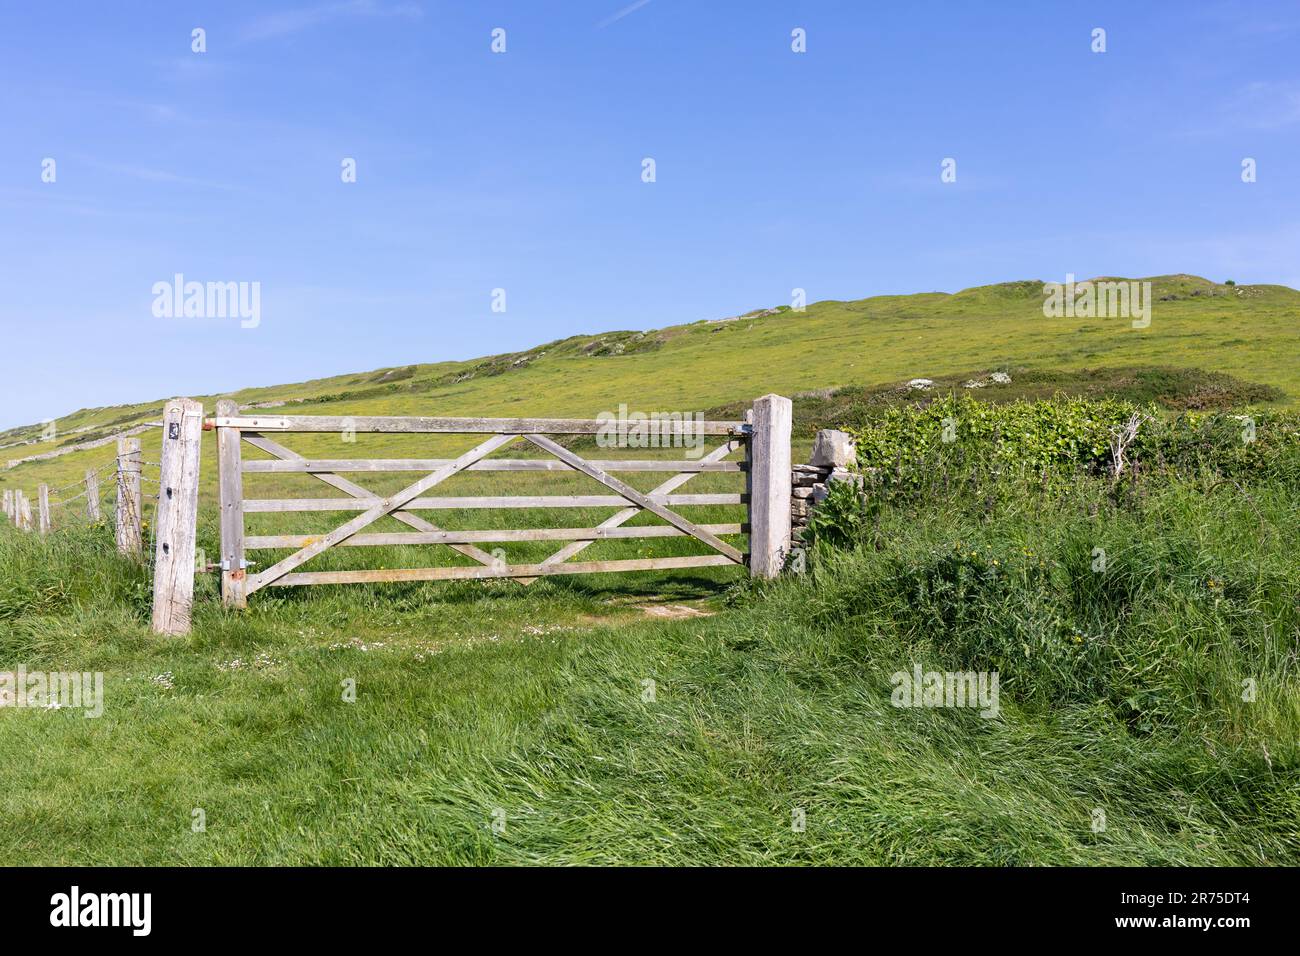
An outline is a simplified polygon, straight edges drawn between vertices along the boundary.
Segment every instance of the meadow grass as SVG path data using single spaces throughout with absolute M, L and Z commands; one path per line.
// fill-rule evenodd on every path
M 149 635 L 143 571 L 115 555 L 105 527 L 38 535 L 0 534 L 0 662 L 106 673 L 106 710 L 98 720 L 65 710 L 0 710 L 0 759 L 8 770 L 0 801 L 0 848 L 8 861 L 36 863 L 289 864 L 1280 864 L 1300 863 L 1300 700 L 1296 680 L 1300 562 L 1290 545 L 1300 531 L 1293 487 L 1270 482 L 1213 491 L 1192 479 L 1152 485 L 1142 496 L 1116 501 L 1103 483 L 1084 482 L 1068 493 L 1007 495 L 994 504 L 961 490 L 925 502 L 883 499 L 851 550 L 817 548 L 807 573 L 756 586 L 729 569 L 542 580 L 528 589 L 503 581 L 266 591 L 242 615 L 222 612 L 206 579 L 189 639 Z M 890 675 L 918 663 L 931 670 L 999 669 L 1002 679 L 1000 716 L 987 720 L 973 710 L 893 708 Z M 671 601 L 716 614 L 677 619 L 649 619 L 639 607 Z M 1107 549 L 1107 573 L 1091 572 L 1093 547 Z M 205 810 L 206 832 L 191 832 L 194 809 Z M 342 700 L 344 680 L 355 680 L 356 703 Z M 796 808 L 807 814 L 804 833 L 790 826 Z M 1253 703 L 1241 699 L 1247 677 L 1257 685 Z

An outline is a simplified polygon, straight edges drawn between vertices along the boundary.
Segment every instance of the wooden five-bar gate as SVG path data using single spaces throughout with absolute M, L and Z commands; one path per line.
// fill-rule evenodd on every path
M 512 578 L 526 582 L 548 575 L 746 565 L 753 576 L 770 577 L 780 572 L 789 549 L 791 476 L 790 446 L 791 402 L 771 394 L 756 401 L 744 421 L 659 420 L 655 423 L 660 437 L 710 436 L 720 443 L 697 460 L 585 458 L 548 436 L 599 436 L 610 424 L 600 420 L 240 415 L 234 402 L 222 401 L 205 427 L 216 430 L 218 444 L 222 594 L 227 606 L 243 607 L 251 594 L 270 586 L 465 579 Z M 312 432 L 489 435 L 452 459 L 331 459 L 306 457 L 268 436 Z M 458 473 L 531 471 L 581 473 L 599 484 L 604 494 L 477 497 L 429 496 L 425 493 Z M 487 530 L 444 530 L 415 512 L 457 509 L 595 508 L 614 507 L 621 509 L 594 527 Z M 475 561 L 475 565 L 365 570 L 298 570 L 329 549 L 339 546 L 445 545 Z M 667 537 L 691 537 L 710 549 L 702 555 L 597 561 L 570 561 L 597 540 Z M 302 511 L 358 513 L 326 534 L 246 534 L 245 514 Z M 294 473 L 311 475 L 347 497 L 261 499 L 244 497 L 243 475 L 253 473 Z M 538 564 L 511 564 L 479 547 L 483 544 L 558 541 L 564 545 Z M 698 474 L 743 471 L 747 485 L 744 493 L 690 494 L 676 491 Z M 703 525 L 674 510 L 683 505 L 746 505 L 745 523 Z M 422 472 L 424 476 L 393 493 L 378 494 L 342 473 Z M 672 476 L 645 493 L 614 476 L 613 472 L 670 472 Z M 288 555 L 254 572 L 246 554 L 259 549 L 295 549 Z M 549 458 L 489 457 L 516 442 L 547 452 Z M 379 532 L 365 530 L 387 516 L 407 526 L 411 531 Z M 629 521 L 645 511 L 659 518 L 664 525 L 629 526 Z M 270 455 L 269 459 L 243 460 L 244 442 Z M 723 540 L 724 535 L 748 535 L 747 553 Z M 725 460 L 743 450 L 743 461 Z

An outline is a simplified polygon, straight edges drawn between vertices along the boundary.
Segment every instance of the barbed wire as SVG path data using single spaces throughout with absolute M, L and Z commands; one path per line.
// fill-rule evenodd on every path
M 107 481 L 98 485 L 97 510 L 103 512 L 105 484 L 110 488 L 108 509 L 112 509 L 113 488 L 117 488 L 120 494 L 121 487 L 133 473 L 138 480 L 158 486 L 159 494 L 141 493 L 138 499 L 150 499 L 156 503 L 160 501 L 161 487 L 161 464 L 153 460 L 118 454 L 104 464 L 87 469 L 85 478 L 60 486 L 47 489 L 47 503 L 51 512 L 57 508 L 64 508 L 83 499 L 89 502 L 90 489 L 88 479 L 92 475 L 99 477 L 110 472 Z M 132 503 L 132 496 L 126 495 L 124 520 L 129 522 L 137 520 Z M 139 465 L 139 470 L 124 468 L 123 462 L 133 462 Z M 158 469 L 158 477 L 144 473 L 145 468 Z M 154 541 L 153 528 L 150 524 L 149 547 L 151 551 Z M 68 495 L 64 494 L 73 488 L 81 488 L 76 494 Z M 144 516 L 142 507 L 138 520 L 144 524 Z M 24 494 L 24 500 L 33 501 Z M 156 516 L 157 503 L 154 507 Z
M 154 576 L 156 551 L 156 529 L 158 521 L 158 505 L 154 507 L 153 520 L 147 523 L 147 543 L 145 553 L 145 563 L 151 582 Z M 143 497 L 151 497 L 158 501 L 158 495 L 147 495 Z
M 86 484 L 83 478 L 81 481 L 72 482 L 67 485 L 57 488 L 48 489 L 48 494 L 53 495 L 60 494 L 69 489 Z
M 60 507 L 71 503 L 87 495 L 87 490 L 83 489 L 79 494 L 69 497 L 57 499 L 51 499 L 49 503 L 51 507 Z

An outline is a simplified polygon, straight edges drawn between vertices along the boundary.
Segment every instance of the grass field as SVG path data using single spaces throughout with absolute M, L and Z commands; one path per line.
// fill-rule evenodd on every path
M 107 528 L 40 537 L 0 534 L 0 657 L 36 668 L 105 671 L 105 716 L 92 720 L 70 711 L 0 711 L 0 760 L 8 770 L 0 802 L 0 849 L 9 861 L 39 863 L 500 863 L 1295 864 L 1300 861 L 1300 710 L 1296 676 L 1300 565 L 1290 544 L 1300 532 L 1294 489 L 1268 485 L 1214 493 L 1190 481 L 1151 491 L 1140 504 L 1114 506 L 1101 487 L 1084 486 L 1064 500 L 1015 496 L 992 520 L 980 498 L 887 504 L 855 551 L 822 553 L 809 574 L 755 589 L 733 571 L 547 579 L 526 590 L 510 582 L 298 589 L 257 596 L 246 615 L 221 614 L 208 587 L 191 639 L 162 640 L 147 633 L 147 575 L 113 553 Z M 891 708 L 889 675 L 916 662 L 935 669 L 999 668 L 1003 682 L 1000 718 L 986 721 L 974 711 Z M 1089 580 L 1088 557 L 1098 542 L 1112 554 L 1104 585 Z M 675 620 L 646 613 L 665 606 L 697 612 Z M 1245 677 L 1259 686 L 1254 704 L 1240 699 Z M 194 810 L 205 812 L 206 831 L 192 832 Z M 806 831 L 791 829 L 794 810 L 806 813 Z M 355 680 L 356 702 L 342 700 L 347 679 Z
M 239 615 L 220 610 L 214 575 L 200 575 L 192 636 L 169 640 L 149 634 L 149 573 L 113 551 L 112 529 L 63 515 L 49 538 L 0 527 L 0 669 L 103 671 L 105 715 L 91 720 L 72 710 L 0 710 L 0 855 L 14 863 L 125 864 L 1268 864 L 1300 864 L 1300 557 L 1299 467 L 1290 464 L 1250 478 L 1190 470 L 1122 485 L 1084 472 L 1044 486 L 950 480 L 947 463 L 924 466 L 943 483 L 882 488 L 837 546 L 818 545 L 806 574 L 755 586 L 740 568 L 541 579 L 529 588 L 510 581 L 266 589 Z M 424 365 L 234 394 L 240 402 L 287 401 L 286 413 L 594 416 L 625 401 L 642 410 L 702 410 L 729 419 L 760 393 L 796 394 L 796 461 L 819 426 L 860 426 L 890 406 L 918 398 L 898 383 L 919 375 L 936 380 L 928 399 L 997 368 L 1013 381 L 968 392 L 989 404 L 1066 395 L 1123 397 L 1167 410 L 1294 406 L 1300 393 L 1300 292 L 1157 278 L 1152 327 L 1133 331 L 1124 320 L 1044 320 L 1037 283 L 839 303 L 651 332 L 586 336 L 483 362 Z M 891 707 L 891 675 L 917 664 L 936 671 L 997 669 L 1002 679 L 1001 713 Z M 476 443 L 471 437 L 287 436 L 295 451 L 327 457 L 440 457 Z M 440 494 L 554 494 L 595 490 L 587 479 L 548 474 L 469 473 L 453 477 Z M 156 418 L 155 403 L 68 415 L 56 440 L 0 451 L 14 458 Z M 614 509 L 435 514 L 446 527 L 591 526 Z M 0 471 L 0 487 L 68 484 L 114 455 L 108 447 Z M 468 563 L 445 549 L 349 548 L 331 551 L 311 568 Z M 310 476 L 248 475 L 248 497 L 336 495 Z M 597 543 L 584 558 L 699 553 L 685 539 Z M 249 516 L 251 533 L 315 532 L 341 522 L 333 515 Z M 199 546 L 216 555 L 214 442 L 206 441 Z M 699 475 L 682 492 L 737 491 L 740 475 Z M 741 521 L 738 508 L 686 509 L 707 522 Z M 554 548 L 506 544 L 511 560 L 537 560 Z M 351 476 L 381 492 L 416 476 Z M 1089 570 L 1097 547 L 1110 556 L 1104 576 Z M 157 460 L 158 436 L 147 434 L 144 457 Z M 631 475 L 641 490 L 666 476 Z

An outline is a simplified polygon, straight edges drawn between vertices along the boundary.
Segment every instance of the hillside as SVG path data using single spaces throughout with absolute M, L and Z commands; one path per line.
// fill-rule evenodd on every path
M 1233 376 L 1209 387 L 1254 404 L 1294 404 L 1300 396 L 1300 292 L 1280 285 L 1231 286 L 1188 275 L 1151 277 L 1154 304 L 1150 328 L 1136 330 L 1122 318 L 1044 318 L 1042 282 L 1022 281 L 972 288 L 954 294 L 928 293 L 813 303 L 802 314 L 780 305 L 735 317 L 644 331 L 615 331 L 571 337 L 518 352 L 468 361 L 410 365 L 290 384 L 242 389 L 228 394 L 242 405 L 287 403 L 296 413 L 533 415 L 591 417 L 624 401 L 645 411 L 714 409 L 772 391 L 789 395 L 836 388 L 882 391 L 918 375 L 954 385 L 994 369 L 1026 370 L 1048 389 L 1073 387 L 1075 374 L 1104 391 L 1133 376 L 1108 376 L 1105 370 L 1201 370 Z M 155 419 L 164 396 L 148 403 L 80 410 L 55 421 L 56 437 L 42 442 L 40 424 L 0 432 L 0 461 L 17 460 L 112 434 Z M 115 454 L 111 444 L 0 470 L 0 487 L 68 484 Z M 142 437 L 147 458 L 159 439 L 147 431 Z M 210 408 L 223 395 L 197 396 Z

